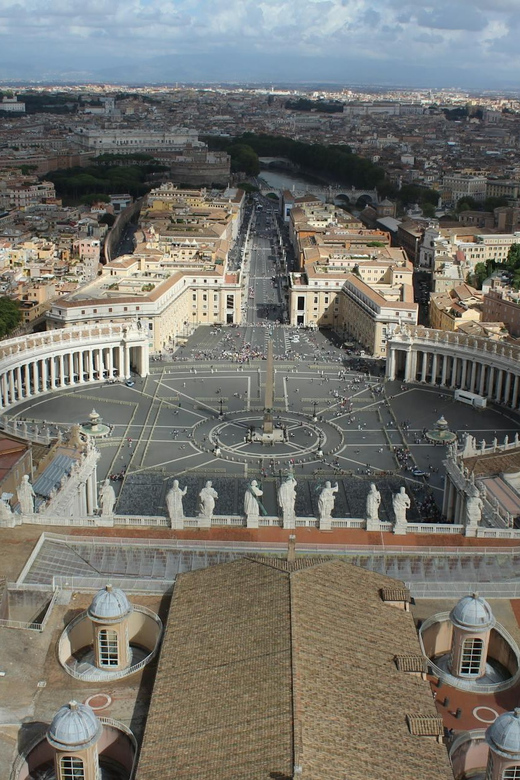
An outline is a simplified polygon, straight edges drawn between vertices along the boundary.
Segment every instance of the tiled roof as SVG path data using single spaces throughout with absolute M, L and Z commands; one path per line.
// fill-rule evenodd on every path
M 416 675 L 397 670 L 396 655 L 417 656 L 420 651 L 412 614 L 382 602 L 380 590 L 402 584 L 341 561 L 299 560 L 291 564 L 271 558 L 245 559 L 180 576 L 176 585 L 159 664 L 136 780 L 155 780 L 160 777 L 188 780 L 265 780 L 269 778 L 292 779 L 294 766 L 301 766 L 301 780 L 363 780 L 372 777 L 398 780 L 452 780 L 446 748 L 430 736 L 411 735 L 408 715 L 435 720 L 436 712 L 428 683 Z

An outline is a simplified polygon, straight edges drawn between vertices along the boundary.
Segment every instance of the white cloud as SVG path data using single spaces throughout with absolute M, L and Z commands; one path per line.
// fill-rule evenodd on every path
M 352 61 L 356 57 L 362 72 L 363 62 L 388 61 L 388 77 L 394 65 L 435 68 L 435 59 L 441 52 L 445 68 L 480 68 L 489 75 L 503 66 L 502 57 L 496 55 L 502 44 L 508 53 L 510 73 L 520 68 L 520 56 L 515 50 L 513 33 L 520 24 L 520 0 L 348 0 L 126 0 L 24 0 L 0 0 L 0 61 L 22 66 L 25 58 L 42 58 L 47 54 L 55 60 L 61 55 L 69 70 L 97 56 L 101 67 L 106 60 L 131 58 L 131 62 L 174 53 L 229 53 L 229 59 L 246 57 L 253 51 L 265 53 L 266 58 L 284 54 L 292 59 L 308 57 Z M 21 56 L 20 33 L 27 47 Z M 68 62 L 73 51 L 77 62 Z

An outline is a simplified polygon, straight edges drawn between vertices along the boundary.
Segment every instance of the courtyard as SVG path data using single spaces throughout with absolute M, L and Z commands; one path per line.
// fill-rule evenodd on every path
M 380 520 L 392 521 L 391 495 L 404 485 L 412 500 L 409 521 L 441 522 L 444 446 L 435 446 L 424 437 L 442 414 L 461 441 L 465 432 L 487 442 L 515 437 L 519 422 L 511 412 L 492 407 L 479 411 L 454 400 L 451 393 L 429 386 L 407 386 L 397 382 L 384 382 L 382 364 L 347 352 L 326 334 L 269 325 L 225 328 L 198 327 L 182 349 L 154 356 L 148 378 L 132 377 L 133 385 L 101 382 L 43 395 L 16 406 L 11 416 L 28 421 L 28 427 L 45 425 L 53 433 L 86 421 L 94 408 L 111 430 L 108 436 L 97 441 L 101 455 L 98 467 L 99 484 L 109 476 L 118 495 L 116 514 L 157 516 L 166 514 L 165 497 L 175 477 L 188 489 L 184 502 L 185 515 L 195 516 L 198 492 L 209 478 L 218 494 L 216 515 L 242 515 L 244 493 L 250 479 L 258 479 L 264 492 L 262 500 L 268 515 L 278 515 L 276 496 L 280 481 L 291 471 L 297 480 L 296 514 L 302 517 L 316 517 L 318 495 L 326 479 L 339 484 L 333 515 L 337 517 L 363 517 L 369 482 L 376 481 L 382 497 Z M 266 374 L 267 341 L 272 341 L 275 361 L 273 418 L 276 427 L 284 430 L 284 440 L 271 446 L 248 441 L 248 432 L 262 428 Z

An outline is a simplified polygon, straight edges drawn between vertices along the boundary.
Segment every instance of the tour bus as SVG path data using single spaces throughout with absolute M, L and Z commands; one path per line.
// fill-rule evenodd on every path
M 487 398 L 482 396 L 478 394 L 473 393 L 464 390 L 456 389 L 454 395 L 455 400 L 457 400 L 472 406 L 476 408 L 482 409 L 486 408 L 487 404 Z

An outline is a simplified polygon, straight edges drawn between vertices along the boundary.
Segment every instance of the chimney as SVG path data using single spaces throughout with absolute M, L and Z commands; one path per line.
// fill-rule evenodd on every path
M 288 563 L 295 563 L 295 557 L 296 536 L 291 534 L 288 540 L 288 546 L 287 559 Z

